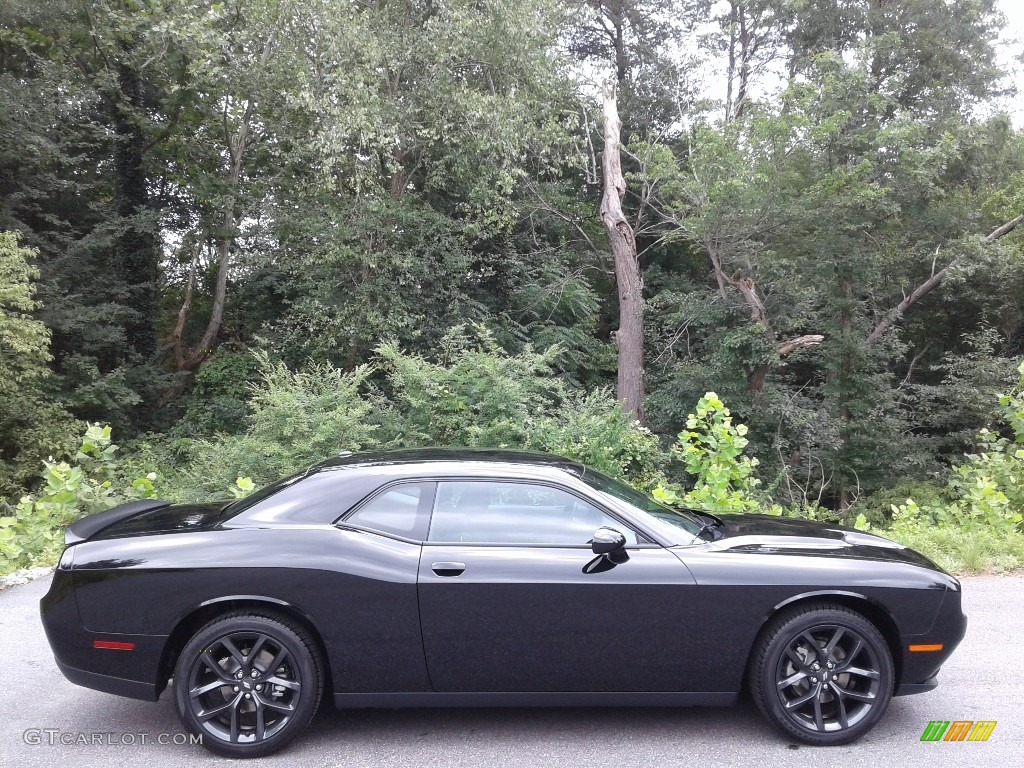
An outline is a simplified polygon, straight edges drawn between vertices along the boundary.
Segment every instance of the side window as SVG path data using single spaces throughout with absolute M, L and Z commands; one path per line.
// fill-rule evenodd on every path
M 428 540 L 432 542 L 464 542 L 469 543 L 584 546 L 588 544 L 597 528 L 608 526 L 621 531 L 626 537 L 628 546 L 638 544 L 635 532 L 593 505 L 566 491 L 551 487 L 526 483 L 486 481 L 440 482 Z
M 405 483 L 390 488 L 375 496 L 344 518 L 344 522 L 374 530 L 407 538 L 422 540 L 425 536 L 429 514 L 428 506 L 429 502 L 429 483 Z

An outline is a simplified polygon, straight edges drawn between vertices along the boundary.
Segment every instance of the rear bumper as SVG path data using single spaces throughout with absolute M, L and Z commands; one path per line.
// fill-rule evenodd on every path
M 91 632 L 85 629 L 80 621 L 70 572 L 58 569 L 54 574 L 50 591 L 41 599 L 40 606 L 42 623 L 57 665 L 66 678 L 75 684 L 105 692 L 137 699 L 156 701 L 164 687 L 159 674 L 161 657 L 168 638 L 161 635 L 129 635 Z M 117 642 L 131 644 L 132 650 L 111 649 L 94 646 L 95 641 Z
M 146 683 L 78 669 L 62 662 L 57 657 L 56 664 L 65 677 L 74 684 L 103 692 L 146 701 L 157 701 L 160 696 L 155 683 Z

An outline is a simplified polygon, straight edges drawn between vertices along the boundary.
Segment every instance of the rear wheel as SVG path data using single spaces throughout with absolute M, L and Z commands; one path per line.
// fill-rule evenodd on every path
M 175 703 L 183 723 L 192 733 L 201 735 L 204 746 L 215 753 L 235 757 L 256 757 L 270 754 L 284 747 L 302 732 L 316 711 L 323 689 L 322 666 L 316 645 L 303 628 L 283 618 L 249 613 L 235 613 L 212 621 L 197 632 L 181 652 L 174 673 Z
M 750 687 L 757 706 L 766 718 L 790 736 L 811 745 L 835 745 L 847 743 L 862 736 L 875 725 L 887 707 L 893 691 L 894 671 L 890 649 L 877 628 L 861 615 L 843 606 L 818 604 L 783 613 L 766 627 L 755 650 L 750 673 Z

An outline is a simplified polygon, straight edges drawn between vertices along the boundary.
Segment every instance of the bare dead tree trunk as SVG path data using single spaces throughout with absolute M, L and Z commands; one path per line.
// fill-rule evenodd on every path
M 619 328 L 615 336 L 618 358 L 617 397 L 623 404 L 626 411 L 634 415 L 637 420 L 643 422 L 644 370 L 643 347 L 643 306 L 642 287 L 634 233 L 620 206 L 627 189 L 621 168 L 620 147 L 621 126 L 617 106 L 616 81 L 608 80 L 603 87 L 604 135 L 604 148 L 602 163 L 604 189 L 600 209 L 600 216 L 607 231 L 614 257 L 619 304 Z
M 723 300 L 727 298 L 726 281 L 720 257 L 717 250 L 713 245 L 709 245 L 708 250 L 719 291 L 719 294 Z
M 865 342 L 870 345 L 874 343 L 879 339 L 913 306 L 941 284 L 952 264 L 934 273 L 916 288 L 895 307 L 887 313 L 871 332 Z M 981 241 L 986 245 L 990 244 L 1013 231 L 1024 222 L 1024 213 L 998 227 Z

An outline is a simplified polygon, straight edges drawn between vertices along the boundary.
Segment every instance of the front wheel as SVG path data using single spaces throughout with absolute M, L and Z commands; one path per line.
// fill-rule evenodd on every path
M 750 673 L 750 687 L 757 706 L 765 717 L 787 734 L 807 744 L 824 746 L 848 743 L 862 736 L 874 726 L 887 708 L 894 686 L 894 668 L 889 647 L 877 628 L 860 614 L 840 605 L 814 605 L 781 614 L 766 627 L 755 650 Z
M 284 619 L 251 613 L 235 613 L 212 621 L 197 632 L 181 652 L 174 672 L 174 694 L 179 716 L 188 730 L 202 737 L 203 746 L 218 754 L 234 757 L 260 757 L 279 750 L 301 733 L 316 712 L 323 690 L 322 666 L 316 645 L 304 629 Z

